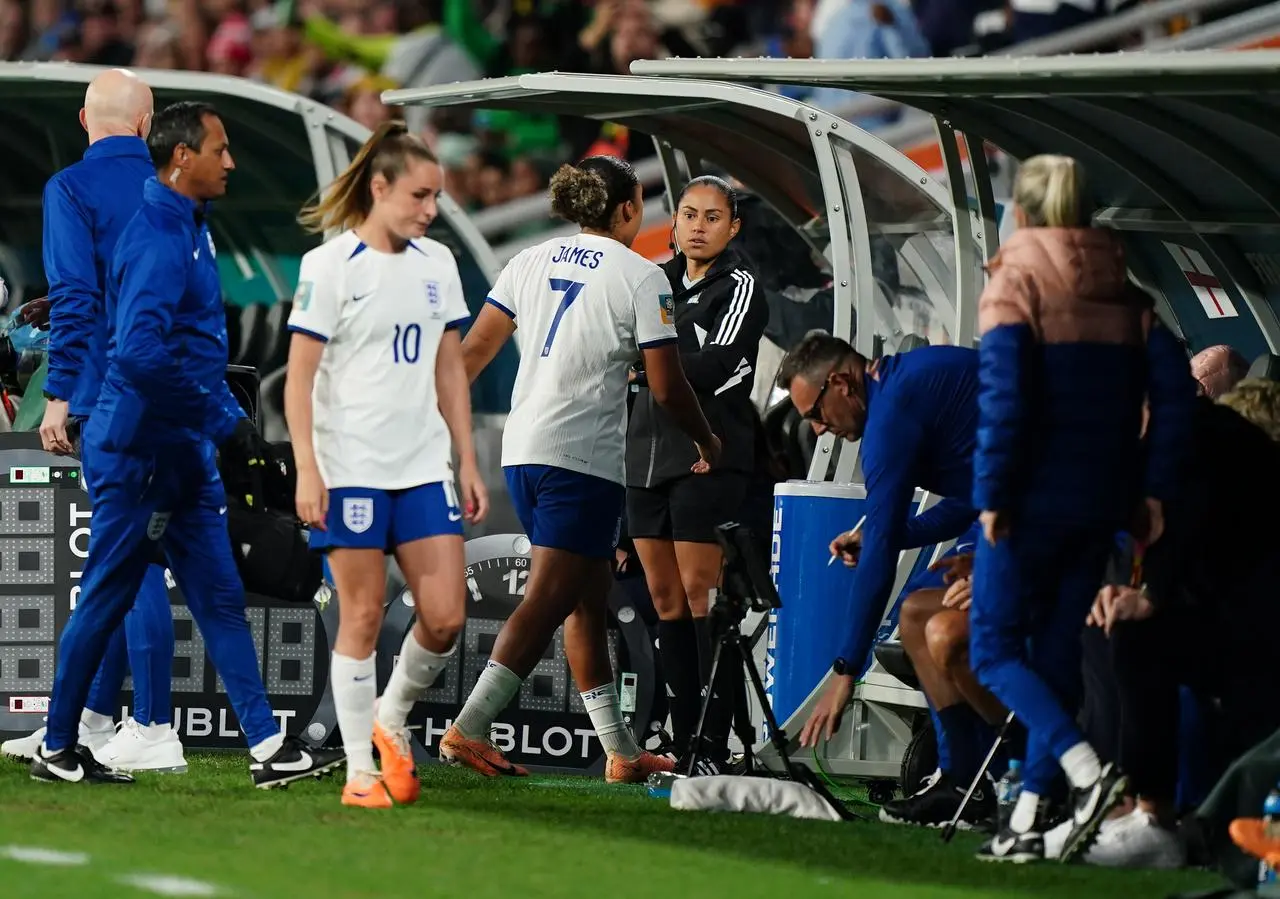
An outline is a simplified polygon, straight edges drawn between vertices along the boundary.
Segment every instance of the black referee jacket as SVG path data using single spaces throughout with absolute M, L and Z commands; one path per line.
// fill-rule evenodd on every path
M 730 246 L 714 263 L 704 278 L 691 286 L 685 286 L 686 259 L 681 253 L 663 266 L 673 290 L 677 335 L 682 365 L 714 433 L 720 438 L 724 449 L 718 470 L 754 473 L 756 415 L 751 398 L 760 342 L 770 315 L 764 291 L 747 259 Z M 630 414 L 626 458 L 627 486 L 654 487 L 688 474 L 698 455 L 694 444 L 655 401 L 641 372 Z

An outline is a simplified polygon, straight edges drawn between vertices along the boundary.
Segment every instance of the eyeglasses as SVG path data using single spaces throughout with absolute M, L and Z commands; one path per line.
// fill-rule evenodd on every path
M 822 387 L 819 391 L 810 409 L 802 414 L 802 418 L 816 423 L 825 425 L 822 409 L 822 405 L 825 395 L 833 382 L 833 378 L 836 373 L 833 371 L 827 377 Z

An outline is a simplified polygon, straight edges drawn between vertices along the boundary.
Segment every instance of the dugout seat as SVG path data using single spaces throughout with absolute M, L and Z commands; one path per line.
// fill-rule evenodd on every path
M 1250 378 L 1259 378 L 1274 381 L 1280 381 L 1280 355 L 1267 353 L 1257 357 L 1250 367 L 1246 376 Z
M 262 405 L 259 426 L 263 437 L 269 442 L 276 443 L 289 440 L 287 425 L 284 415 L 284 392 L 286 368 L 282 366 L 262 377 L 261 386 L 261 401 Z
M 876 645 L 874 652 L 874 658 L 888 673 L 912 689 L 920 689 L 919 682 L 912 663 L 900 641 L 896 640 L 885 640 Z
M 273 372 L 286 364 L 290 337 L 287 327 L 288 318 L 292 307 L 291 299 L 283 299 L 268 308 L 264 322 L 266 333 L 264 339 L 264 355 L 258 367 L 263 374 Z
M 270 307 L 260 304 L 252 304 L 244 307 L 240 315 L 241 337 L 237 356 L 235 360 L 237 364 L 252 366 L 262 371 L 261 361 L 267 353 L 269 336 L 266 321 Z

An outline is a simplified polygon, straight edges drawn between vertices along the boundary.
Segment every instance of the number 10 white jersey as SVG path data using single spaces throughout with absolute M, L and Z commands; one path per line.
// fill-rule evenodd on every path
M 620 484 L 625 483 L 624 468 L 627 373 L 642 349 L 676 341 L 673 298 L 669 282 L 660 268 L 613 239 L 582 234 L 548 241 L 520 253 L 506 266 L 489 294 L 488 302 L 514 319 L 520 361 L 503 438 L 502 465 L 548 465 L 595 476 Z
M 456 262 L 448 248 L 430 239 L 415 239 L 399 254 L 374 251 L 349 230 L 304 255 L 288 328 L 326 342 L 313 391 L 313 446 L 327 488 L 352 487 L 392 490 L 451 480 L 451 437 L 438 407 L 435 372 L 438 346 L 446 330 L 460 326 L 469 318 Z

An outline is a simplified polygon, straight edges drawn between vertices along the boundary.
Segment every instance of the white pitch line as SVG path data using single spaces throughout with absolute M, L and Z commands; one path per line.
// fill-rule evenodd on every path
M 116 882 L 165 896 L 190 897 L 210 897 L 222 895 L 224 891 L 215 885 L 197 880 L 169 875 L 134 874 L 117 877 Z
M 88 864 L 89 856 L 83 853 L 66 852 L 39 847 L 29 847 L 12 845 L 0 846 L 0 857 L 23 863 L 38 864 L 57 866 L 78 866 Z

